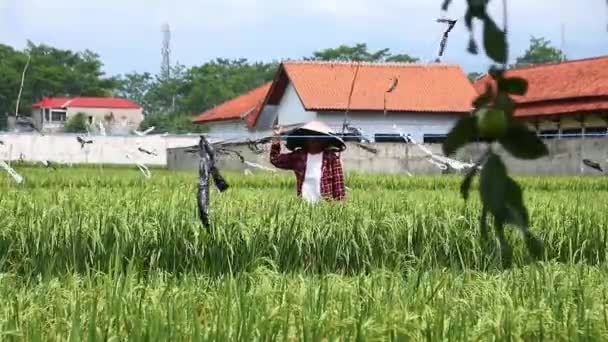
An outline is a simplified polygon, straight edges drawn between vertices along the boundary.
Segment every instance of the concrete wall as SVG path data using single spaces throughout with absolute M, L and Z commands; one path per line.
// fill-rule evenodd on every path
M 198 135 L 169 136 L 155 135 L 141 137 L 135 136 L 92 136 L 93 144 L 88 144 L 82 149 L 74 134 L 51 135 L 0 133 L 0 160 L 19 160 L 21 156 L 26 161 L 47 161 L 65 163 L 97 163 L 132 164 L 134 160 L 147 165 L 167 166 L 171 169 L 186 169 L 195 170 L 198 164 L 197 155 L 183 153 L 185 148 L 198 144 Z M 509 169 L 516 174 L 542 174 L 561 175 L 600 174 L 582 164 L 582 159 L 587 158 L 601 164 L 603 168 L 608 169 L 608 138 L 586 138 L 584 139 L 555 139 L 545 140 L 551 154 L 547 157 L 533 161 L 525 161 L 512 158 L 498 149 L 498 153 L 503 155 Z M 415 145 L 395 143 L 380 143 L 372 145 L 379 150 L 379 154 L 371 154 L 351 144 L 342 155 L 344 166 L 347 171 L 395 174 L 437 174 L 442 173 L 437 167 L 429 162 L 425 153 Z M 262 155 L 256 155 L 246 147 L 231 147 L 244 153 L 247 160 L 271 167 L 268 161 L 269 145 L 265 145 Z M 478 158 L 481 154 L 480 146 L 472 145 L 460 151 L 455 158 L 464 162 L 469 162 Z M 244 166 L 236 158 L 219 155 L 220 167 L 235 170 L 243 170 Z M 441 144 L 424 144 L 426 148 L 437 154 L 441 154 Z M 151 156 L 138 151 L 138 147 L 156 152 L 157 156 Z M 132 155 L 131 160 L 126 157 L 127 152 Z
M 550 156 L 534 161 L 527 161 L 511 158 L 500 149 L 496 149 L 498 153 L 503 156 L 509 170 L 515 174 L 524 175 L 567 175 L 600 174 L 582 164 L 582 159 L 586 158 L 600 163 L 604 169 L 608 169 L 608 138 L 588 138 L 586 139 L 576 139 L 546 140 L 550 152 Z M 372 144 L 379 150 L 379 154 L 371 154 L 349 143 L 348 149 L 342 155 L 342 160 L 346 171 L 354 171 L 367 173 L 388 174 L 439 174 L 443 172 L 428 161 L 427 155 L 417 146 L 412 144 L 386 143 Z M 167 150 L 167 168 L 178 170 L 196 170 L 198 163 L 197 156 L 185 154 L 181 148 Z M 248 161 L 254 162 L 272 168 L 268 160 L 269 156 L 269 147 L 267 144 L 263 154 L 259 155 L 253 153 L 245 147 L 232 148 L 241 151 Z M 454 158 L 464 162 L 471 162 L 478 159 L 482 155 L 481 145 L 472 145 L 460 151 Z M 225 169 L 241 171 L 248 168 L 233 157 L 219 156 L 219 166 Z M 441 155 L 441 144 L 425 144 L 424 146 L 435 154 Z
M 16 134 L 0 133 L 0 141 L 4 142 L 0 146 L 0 160 L 22 160 L 38 162 L 46 160 L 61 163 L 98 163 L 121 164 L 131 164 L 135 161 L 148 165 L 165 166 L 167 159 L 166 152 L 168 148 L 184 147 L 196 145 L 199 139 L 197 135 L 187 136 L 169 136 L 153 135 L 140 137 L 136 136 L 92 136 L 93 143 L 82 148 L 75 135 L 71 134 L 51 135 L 42 135 L 28 133 Z M 156 157 L 138 151 L 139 147 L 156 153 Z M 126 154 L 130 154 L 133 159 L 126 158 Z
M 378 154 L 372 154 L 349 143 L 347 151 L 343 152 L 341 156 L 344 170 L 369 173 L 402 174 L 408 172 L 415 174 L 440 174 L 441 170 L 437 169 L 434 165 L 426 161 L 426 155 L 414 145 L 390 143 L 372 145 L 379 150 Z M 194 155 L 185 153 L 183 148 L 177 148 L 167 150 L 167 168 L 175 170 L 195 170 L 198 166 L 198 157 Z M 247 160 L 273 169 L 275 168 L 269 163 L 269 145 L 265 145 L 263 154 L 255 154 L 246 147 L 231 147 L 231 149 L 240 151 Z M 237 158 L 220 155 L 218 159 L 220 168 L 227 170 L 241 171 L 245 169 L 256 170 L 241 163 Z M 439 153 L 442 148 L 438 145 L 426 145 L 435 153 Z
M 598 174 L 600 173 L 585 166 L 582 162 L 583 159 L 589 159 L 599 163 L 603 169 L 608 169 L 608 138 L 564 138 L 562 139 L 547 139 L 545 142 L 550 152 L 548 156 L 537 160 L 531 161 L 515 159 L 499 148 L 498 153 L 503 156 L 508 169 L 512 172 L 523 175 L 533 175 L 537 174 L 550 175 L 565 175 Z M 459 154 L 463 156 L 472 156 L 476 157 L 482 154 L 479 146 L 471 146 Z

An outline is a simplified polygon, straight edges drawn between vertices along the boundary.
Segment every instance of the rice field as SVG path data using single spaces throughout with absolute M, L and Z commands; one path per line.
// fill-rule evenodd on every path
M 514 251 L 514 268 L 503 270 L 495 241 L 480 241 L 478 224 L 479 204 L 476 194 L 466 203 L 459 196 L 460 177 L 419 177 L 347 175 L 348 201 L 310 207 L 296 198 L 291 174 L 226 175 L 231 187 L 226 193 L 212 193 L 212 228 L 206 230 L 198 220 L 195 199 L 196 174 L 153 170 L 152 179 L 145 179 L 134 169 L 99 167 L 61 168 L 57 170 L 23 167 L 17 169 L 27 181 L 16 187 L 5 173 L 0 174 L 0 302 L 0 341 L 188 341 L 199 340 L 290 341 L 465 341 L 520 340 L 549 341 L 608 340 L 608 243 L 608 181 L 599 177 L 520 178 L 534 230 L 546 245 L 544 261 L 531 261 L 516 231 L 508 232 Z

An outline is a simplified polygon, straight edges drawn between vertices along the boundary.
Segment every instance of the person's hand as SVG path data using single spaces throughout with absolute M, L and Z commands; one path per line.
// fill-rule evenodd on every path
M 273 131 L 272 141 L 275 142 L 280 142 L 280 135 L 283 131 L 282 127 L 277 125 L 278 126 L 274 126 Z
M 282 132 L 283 134 L 283 128 L 281 126 L 277 125 L 276 124 L 273 128 L 273 132 L 275 136 L 280 135 Z

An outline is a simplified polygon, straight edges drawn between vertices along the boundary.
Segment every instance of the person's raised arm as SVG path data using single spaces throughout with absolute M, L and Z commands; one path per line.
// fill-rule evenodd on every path
M 278 129 L 273 130 L 273 136 L 271 142 L 270 159 L 270 163 L 274 166 L 281 169 L 292 170 L 293 168 L 293 152 L 289 153 L 281 153 L 280 133 L 281 129 L 277 128 Z

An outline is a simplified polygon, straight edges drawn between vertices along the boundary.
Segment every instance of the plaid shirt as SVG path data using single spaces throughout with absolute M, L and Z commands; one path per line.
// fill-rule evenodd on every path
M 342 200 L 345 198 L 345 192 L 344 177 L 341 162 L 339 158 L 334 152 L 328 151 L 323 152 L 321 183 L 321 194 L 325 199 Z M 301 150 L 297 150 L 289 153 L 280 153 L 282 145 L 278 142 L 273 142 L 271 146 L 270 157 L 270 162 L 277 168 L 288 170 L 293 170 L 296 176 L 297 186 L 297 195 L 301 196 L 302 185 L 305 177 L 307 156 L 307 153 Z

